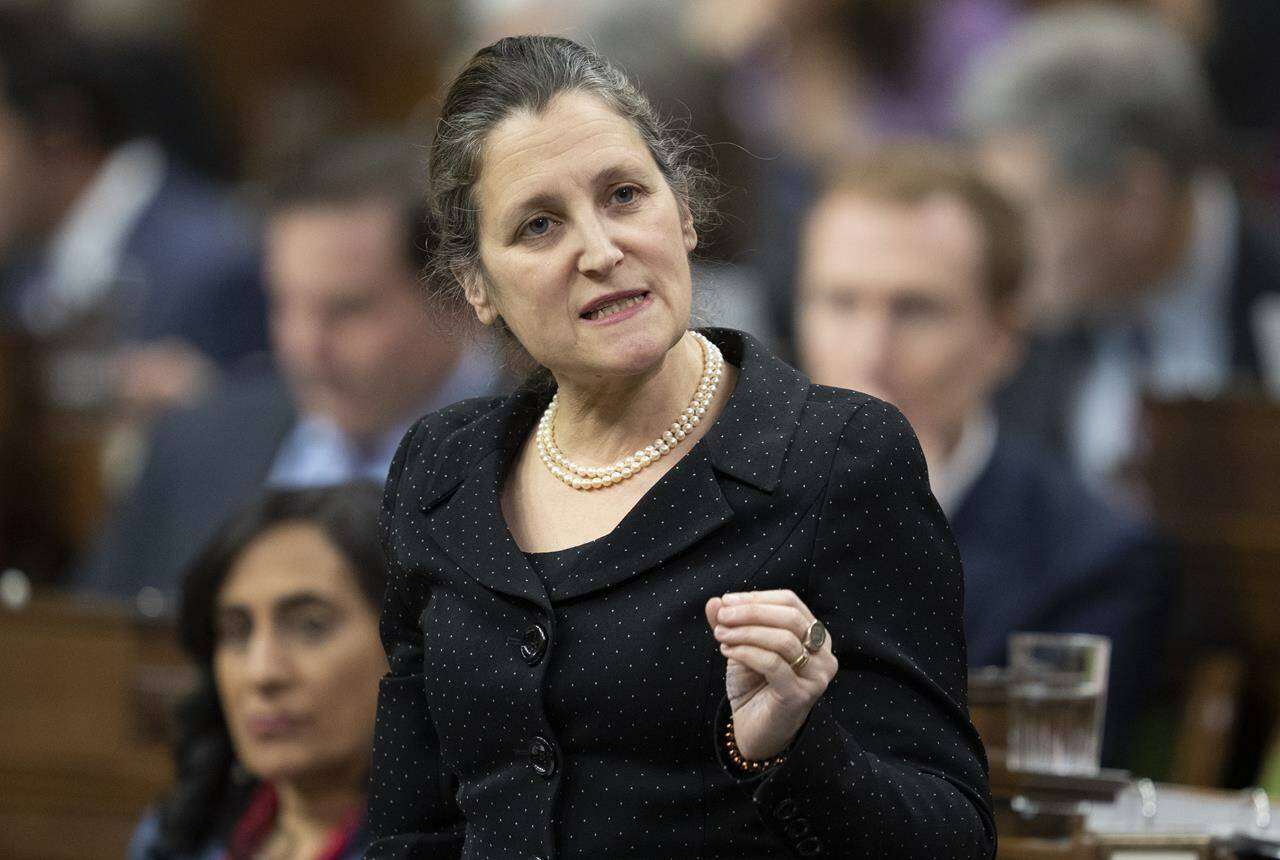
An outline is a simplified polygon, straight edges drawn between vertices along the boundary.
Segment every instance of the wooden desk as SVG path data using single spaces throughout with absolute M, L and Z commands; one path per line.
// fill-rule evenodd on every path
M 121 857 L 140 814 L 170 782 L 171 766 L 163 718 L 157 719 L 190 678 L 169 624 L 142 623 L 119 611 L 53 599 L 39 599 L 20 612 L 0 609 L 0 748 L 0 856 L 17 860 L 86 860 Z
M 1015 826 L 1001 831 L 998 860 L 1201 860 L 1233 860 L 1240 855 L 1230 847 L 1237 837 L 1258 839 L 1270 846 L 1280 842 L 1280 812 L 1273 804 L 1269 824 L 1262 830 L 1254 826 L 1247 802 L 1240 792 L 1198 789 L 1172 785 L 1159 785 L 1154 789 L 1158 801 L 1154 818 L 1144 820 L 1133 795 L 1109 802 L 1084 804 L 1070 829 L 1051 836 L 1026 835 Z
M 1219 612 L 1228 619 L 1244 675 L 1245 696 L 1258 707 L 1242 716 L 1241 735 L 1234 780 L 1244 782 L 1257 777 L 1240 769 L 1256 766 L 1262 743 L 1280 712 L 1280 674 L 1274 670 L 1280 662 L 1280 596 L 1280 403 L 1253 395 L 1213 400 L 1148 401 L 1144 406 L 1145 456 L 1140 471 L 1157 518 L 1176 544 L 1181 580 L 1189 610 L 1181 613 L 1184 618 L 1206 617 Z M 1219 761 L 1200 761 L 1193 769 L 1211 783 L 1223 778 L 1223 743 L 1217 743 Z M 1189 745 L 1203 759 L 1209 745 L 1202 741 Z M 1187 768 L 1180 765 L 1179 778 L 1191 778 Z M 1189 758 L 1185 750 L 1179 753 L 1180 762 Z

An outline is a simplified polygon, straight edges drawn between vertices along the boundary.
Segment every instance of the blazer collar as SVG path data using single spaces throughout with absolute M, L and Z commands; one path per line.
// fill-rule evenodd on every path
M 721 349 L 726 360 L 739 368 L 740 372 L 736 388 L 716 424 L 701 440 L 709 450 L 712 464 L 719 471 L 766 492 L 773 492 L 779 484 L 785 459 L 798 426 L 809 386 L 808 378 L 775 356 L 751 335 L 728 329 L 704 329 L 704 333 Z
M 432 521 L 432 533 L 444 551 L 472 575 L 489 588 L 543 605 L 613 585 L 671 558 L 729 520 L 733 515 L 716 476 L 717 472 L 768 493 L 776 490 L 808 389 L 808 379 L 769 353 L 752 336 L 726 329 L 709 329 L 704 332 L 740 370 L 736 388 L 715 426 L 642 498 L 614 532 L 601 541 L 581 562 L 582 575 L 574 574 L 549 596 L 505 527 L 500 508 L 500 488 L 513 459 L 551 397 L 548 389 L 522 388 L 442 440 L 435 460 L 437 467 L 420 500 L 420 508 Z M 675 508 L 686 512 L 676 519 L 664 514 Z

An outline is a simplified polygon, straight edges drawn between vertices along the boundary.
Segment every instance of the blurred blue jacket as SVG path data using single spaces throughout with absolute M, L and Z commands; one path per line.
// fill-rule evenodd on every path
M 960 551 L 965 575 L 965 624 L 969 666 L 1005 665 L 1007 635 L 1018 631 L 1094 633 L 1113 641 L 1103 752 L 1104 765 L 1122 764 L 1128 741 L 1161 650 L 1161 618 L 1170 596 L 1161 546 L 1152 530 L 1132 516 L 1113 508 L 1091 493 L 1052 451 L 1001 426 L 991 458 L 950 519 Z

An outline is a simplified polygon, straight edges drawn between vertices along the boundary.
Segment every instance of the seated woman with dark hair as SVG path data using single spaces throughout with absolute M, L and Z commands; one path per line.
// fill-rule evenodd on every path
M 368 841 L 364 815 L 378 683 L 386 665 L 378 635 L 378 614 L 387 572 L 377 537 L 378 489 L 364 483 L 317 489 L 270 492 L 226 523 L 196 560 L 185 578 L 179 621 L 182 643 L 199 668 L 199 684 L 181 711 L 181 734 L 176 752 L 178 784 L 139 828 L 130 849 L 130 860 L 238 860 L 249 857 L 288 860 L 352 860 L 362 856 Z

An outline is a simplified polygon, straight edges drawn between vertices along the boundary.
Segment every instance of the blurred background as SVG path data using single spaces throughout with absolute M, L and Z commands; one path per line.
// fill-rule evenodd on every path
M 262 487 L 381 478 L 399 435 L 417 413 L 511 384 L 500 357 L 418 293 L 425 166 L 442 88 L 476 49 L 505 34 L 558 33 L 590 45 L 628 71 L 673 123 L 688 130 L 720 181 L 718 225 L 700 239 L 695 279 L 698 322 L 747 329 L 821 382 L 864 389 L 899 404 L 916 428 L 966 563 L 971 666 L 999 665 L 1007 633 L 1022 629 L 1102 633 L 1116 640 L 1103 764 L 1171 784 L 1221 790 L 1280 785 L 1280 253 L 1280 4 L 1270 0 L 629 0 L 275 0 L 8 0 L 0 5 L 0 856 L 120 857 L 135 822 L 171 780 L 172 707 L 192 681 L 174 634 L 180 572 L 221 521 Z M 899 245 L 861 200 L 901 213 L 927 195 L 832 178 L 892 153 L 925 146 L 949 153 L 1009 204 L 1019 220 L 1014 298 L 982 306 L 968 330 L 946 282 L 893 292 L 932 275 L 840 268 Z M 930 353 L 969 336 L 976 349 Z M 1014 435 L 1027 445 L 999 459 Z M 926 257 L 945 237 L 905 256 Z

